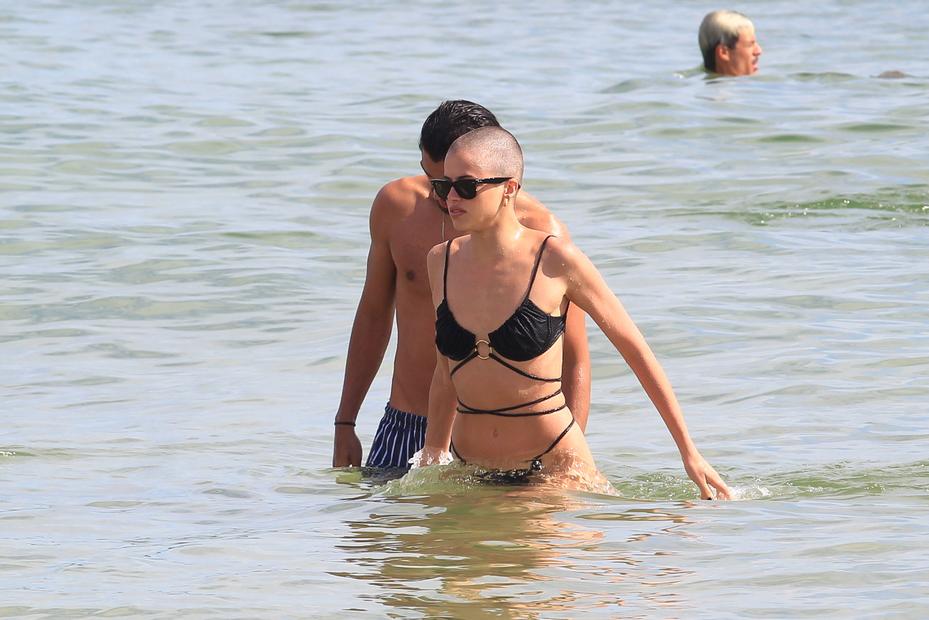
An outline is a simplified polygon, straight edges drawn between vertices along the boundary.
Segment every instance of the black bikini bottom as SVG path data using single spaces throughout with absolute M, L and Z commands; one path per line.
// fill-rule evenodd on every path
M 573 415 L 570 423 L 546 450 L 531 459 L 529 467 L 504 470 L 486 470 L 476 473 L 475 477 L 484 482 L 495 484 L 527 484 L 531 482 L 534 475 L 543 470 L 541 458 L 553 450 L 572 428 L 575 423 Z M 450 449 L 453 455 L 463 463 L 468 463 L 457 451 L 453 442 L 450 442 Z

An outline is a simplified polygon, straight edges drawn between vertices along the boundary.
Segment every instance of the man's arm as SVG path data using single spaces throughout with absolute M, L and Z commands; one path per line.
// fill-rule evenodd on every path
M 369 222 L 371 243 L 368 255 L 365 283 L 353 322 L 339 407 L 336 416 L 336 422 L 354 422 L 362 403 L 379 368 L 389 342 L 393 323 L 396 285 L 396 270 L 389 247 L 390 211 L 389 185 L 384 187 L 378 194 L 372 206 Z M 353 425 L 335 425 L 332 467 L 361 466 L 362 448 Z
M 590 376 L 590 360 L 588 340 L 585 321 L 586 315 L 580 307 L 572 306 L 568 312 L 564 339 L 563 358 L 562 389 L 568 406 L 581 430 L 585 432 L 589 416 L 591 383 Z

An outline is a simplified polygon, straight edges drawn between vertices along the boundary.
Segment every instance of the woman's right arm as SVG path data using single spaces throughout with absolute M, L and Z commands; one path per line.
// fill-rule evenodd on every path
M 427 427 L 421 465 L 426 465 L 449 460 L 444 455 L 448 453 L 451 440 L 452 428 L 456 414 L 457 395 L 449 374 L 448 362 L 442 355 L 437 353 L 437 361 L 430 388 Z
M 416 456 L 414 466 L 420 466 L 447 462 L 451 460 L 448 452 L 451 440 L 452 428 L 456 415 L 457 396 L 450 374 L 448 360 L 436 350 L 437 357 L 429 394 L 426 437 L 423 450 Z M 444 271 L 445 245 L 441 244 L 434 247 L 427 257 L 427 264 L 434 308 L 438 306 L 444 293 L 441 277 Z

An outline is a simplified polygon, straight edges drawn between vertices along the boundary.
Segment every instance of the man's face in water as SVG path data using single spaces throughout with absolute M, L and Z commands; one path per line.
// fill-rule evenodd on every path
M 433 160 L 427 153 L 421 151 L 421 167 L 426 175 L 430 179 L 440 179 L 444 177 L 444 160 L 437 162 Z M 439 205 L 443 210 L 447 210 L 447 206 L 446 201 L 442 199 L 432 191 L 431 196 Z
M 723 45 L 718 46 L 719 55 L 717 59 L 717 72 L 722 75 L 739 76 L 751 75 L 757 72 L 759 58 L 762 53 L 762 49 L 757 40 L 754 28 L 748 27 L 739 30 L 739 39 L 732 48 L 728 48 Z

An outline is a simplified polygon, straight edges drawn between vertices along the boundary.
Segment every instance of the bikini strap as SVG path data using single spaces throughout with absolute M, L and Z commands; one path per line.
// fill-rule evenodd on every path
M 443 278 L 443 298 L 447 300 L 447 278 L 449 258 L 450 246 L 452 240 L 451 239 L 446 242 L 446 248 L 444 269 Z
M 450 372 L 450 376 L 452 376 L 463 366 L 467 363 L 476 358 L 478 354 L 476 350 L 472 350 L 470 354 L 460 362 L 454 366 L 454 367 Z
M 572 413 L 572 418 L 570 423 L 562 432 L 551 444 L 546 450 L 535 457 L 531 460 L 530 471 L 540 471 L 542 468 L 541 458 L 553 450 L 556 446 L 568 433 L 574 425 L 576 421 Z
M 467 405 L 458 399 L 459 406 L 458 411 L 462 413 L 475 414 L 490 414 L 504 416 L 521 417 L 543 415 L 555 411 L 554 409 L 542 412 L 533 412 L 517 414 L 511 412 L 538 404 L 562 394 L 562 389 L 558 388 L 555 392 L 525 403 L 497 409 L 481 409 L 472 407 Z M 558 410 L 566 407 L 563 404 Z
M 529 284 L 523 301 L 529 298 L 536 276 L 547 241 L 556 235 L 548 235 L 543 241 L 538 252 L 531 274 Z
M 460 460 L 463 464 L 467 464 L 467 463 L 464 458 L 460 456 L 454 445 L 454 443 L 450 438 L 450 450 L 453 455 Z
M 500 417 L 512 418 L 533 417 L 537 417 L 552 414 L 567 408 L 566 402 L 559 406 L 536 412 L 502 413 L 491 410 L 473 410 L 459 401 L 461 406 L 457 407 L 456 411 L 461 414 L 482 415 L 492 415 Z

